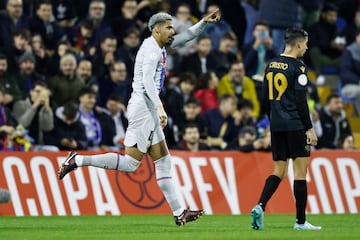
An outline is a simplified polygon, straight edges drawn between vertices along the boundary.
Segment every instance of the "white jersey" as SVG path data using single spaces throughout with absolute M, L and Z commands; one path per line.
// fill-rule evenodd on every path
M 147 106 L 151 108 L 157 108 L 161 103 L 159 96 L 158 96 L 164 83 L 166 72 L 166 47 L 160 48 L 154 37 L 152 36 L 145 39 L 140 47 L 135 60 L 134 71 L 134 76 L 132 85 L 133 91 L 129 103 L 146 103 Z M 186 31 L 180 34 L 174 36 L 174 39 L 170 47 L 173 48 L 182 45 L 200 35 L 207 24 L 202 20 L 201 20 Z
M 165 48 L 160 48 L 154 37 L 150 37 L 145 39 L 138 52 L 136 58 L 134 68 L 134 77 L 132 86 L 133 88 L 133 92 L 129 103 L 136 102 L 145 100 L 147 103 L 150 99 L 155 108 L 161 104 L 158 95 L 163 85 L 165 79 L 166 69 L 166 52 Z

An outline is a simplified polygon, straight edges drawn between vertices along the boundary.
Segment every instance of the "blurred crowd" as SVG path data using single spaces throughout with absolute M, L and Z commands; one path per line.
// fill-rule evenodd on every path
M 354 149 L 354 140 L 348 117 L 344 111 L 342 102 L 345 96 L 353 103 L 356 114 L 360 115 L 360 0 L 353 0 L 175 0 L 0 0 L 1 11 L 0 16 L 0 150 L 5 151 L 109 150 L 123 150 L 123 141 L 127 127 L 126 106 L 132 90 L 131 86 L 135 56 L 142 40 L 150 35 L 146 22 L 152 14 L 162 11 L 172 14 L 176 33 L 182 32 L 217 7 L 221 10 L 222 18 L 218 23 L 208 25 L 200 37 L 175 50 L 168 51 L 166 83 L 160 95 L 169 118 L 168 124 L 164 130 L 170 148 L 192 151 L 207 150 L 236 150 L 246 152 L 257 150 L 268 151 L 271 146 L 268 119 L 261 110 L 261 92 L 264 68 L 269 60 L 282 52 L 284 45 L 284 32 L 287 27 L 304 27 L 309 33 L 308 51 L 303 60 L 313 75 L 308 88 L 309 107 L 313 123 L 319 138 L 318 148 L 335 149 Z M 318 85 L 331 85 L 331 92 L 324 103 L 319 102 Z M 335 83 L 328 79 L 328 75 L 335 76 Z

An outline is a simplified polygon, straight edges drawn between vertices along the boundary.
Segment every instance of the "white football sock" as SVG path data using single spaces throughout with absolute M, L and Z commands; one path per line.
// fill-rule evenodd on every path
M 162 191 L 169 205 L 173 212 L 174 216 L 178 216 L 182 213 L 184 209 L 181 207 L 179 202 L 178 201 L 177 197 L 170 172 L 171 166 L 171 159 L 170 155 L 166 155 L 166 156 L 154 161 L 156 174 L 156 177 L 158 185 Z
M 128 155 L 124 156 L 116 153 L 104 153 L 106 154 L 90 155 L 76 155 L 75 157 L 75 161 L 77 165 L 77 166 L 81 167 L 82 166 L 91 166 L 103 168 L 108 169 L 114 169 L 125 172 L 134 172 L 140 164 L 141 162 L 132 157 Z

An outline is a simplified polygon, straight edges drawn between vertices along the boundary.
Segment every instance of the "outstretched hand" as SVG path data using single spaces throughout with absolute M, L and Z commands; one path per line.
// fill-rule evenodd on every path
M 220 10 L 218 9 L 215 10 L 206 16 L 204 17 L 203 18 L 204 21 L 210 23 L 214 22 L 218 22 L 221 18 L 220 14 Z

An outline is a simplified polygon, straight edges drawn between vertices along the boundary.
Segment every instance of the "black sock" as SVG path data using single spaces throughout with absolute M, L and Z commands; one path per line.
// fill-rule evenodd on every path
M 299 224 L 304 224 L 306 219 L 305 220 L 305 215 L 307 199 L 307 185 L 306 180 L 294 180 L 294 187 L 293 185 L 294 194 L 296 201 L 296 222 Z
M 264 186 L 263 191 L 260 197 L 259 204 L 265 212 L 265 208 L 267 203 L 280 184 L 281 180 L 278 176 L 272 175 L 270 175 L 267 179 Z

